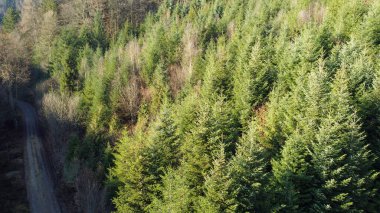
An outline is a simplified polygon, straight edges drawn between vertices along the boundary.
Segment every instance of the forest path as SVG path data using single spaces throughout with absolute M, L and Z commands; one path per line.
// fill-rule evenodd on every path
M 22 111 L 24 119 L 26 134 L 25 162 L 25 177 L 30 210 L 33 213 L 60 213 L 61 210 L 54 192 L 53 184 L 51 178 L 44 155 L 44 150 L 37 131 L 37 115 L 35 109 L 28 103 L 21 101 L 17 101 L 16 103 L 19 109 Z

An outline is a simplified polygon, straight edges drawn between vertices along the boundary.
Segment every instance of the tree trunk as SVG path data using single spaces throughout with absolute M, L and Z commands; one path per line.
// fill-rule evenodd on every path
M 15 108 L 13 93 L 12 86 L 9 86 L 8 89 L 9 103 L 11 107 L 12 110 L 16 109 Z
M 8 89 L 9 103 L 12 111 L 14 112 L 15 110 L 15 99 L 13 93 L 13 87 L 11 86 L 9 86 Z M 12 116 L 13 118 L 14 127 L 17 128 L 18 128 L 18 120 L 16 115 Z

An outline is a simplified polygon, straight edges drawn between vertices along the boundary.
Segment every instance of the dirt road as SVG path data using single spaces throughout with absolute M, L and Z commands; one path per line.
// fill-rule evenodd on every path
M 37 132 L 37 117 L 34 108 L 29 104 L 21 101 L 17 101 L 17 105 L 23 114 L 25 124 L 26 134 L 25 165 L 25 177 L 28 197 L 31 213 L 61 213 L 61 210 L 54 192 L 53 184 L 51 178 L 44 156 L 44 152 L 42 144 Z

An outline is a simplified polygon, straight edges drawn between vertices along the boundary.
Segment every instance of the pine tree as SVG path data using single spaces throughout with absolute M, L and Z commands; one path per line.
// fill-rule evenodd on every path
M 195 121 L 195 125 L 186 135 L 182 145 L 180 149 L 183 157 L 180 168 L 184 171 L 185 177 L 187 181 L 190 188 L 194 190 L 197 194 L 202 194 L 202 187 L 204 180 L 203 174 L 208 171 L 211 167 L 211 163 L 212 159 L 210 151 L 209 151 L 211 147 L 207 144 L 208 138 L 210 131 L 209 127 L 211 126 L 210 121 L 210 106 L 205 104 L 204 101 L 200 109 L 197 113 L 197 117 Z M 217 143 L 220 141 L 216 141 Z
M 176 127 L 172 120 L 167 107 L 164 107 L 160 116 L 154 123 L 149 131 L 137 133 L 134 137 L 125 137 L 118 145 L 116 149 L 118 153 L 115 156 L 115 167 L 112 172 L 115 178 L 121 182 L 118 196 L 113 200 L 119 212 L 132 211 L 146 211 L 148 207 L 155 198 L 158 199 L 163 196 L 160 188 L 164 187 L 162 182 L 162 178 L 165 174 L 166 168 L 171 168 L 178 167 L 179 163 L 178 149 L 179 147 L 178 138 L 176 134 Z
M 206 65 L 203 78 L 204 80 L 202 88 L 202 95 L 207 98 L 211 98 L 217 96 L 223 95 L 228 96 L 230 92 L 230 86 L 231 76 L 229 75 L 229 71 L 225 69 L 225 59 L 226 61 L 225 54 L 226 56 L 225 43 L 224 38 L 220 38 L 217 44 L 211 43 L 208 48 L 208 52 L 206 54 Z
M 234 195 L 235 202 L 237 205 L 236 212 L 268 212 L 269 208 L 269 202 L 268 204 L 269 195 L 266 190 L 268 186 L 269 181 L 268 162 L 268 158 L 266 150 L 259 142 L 259 134 L 256 122 L 252 122 L 248 131 L 239 142 L 236 155 L 232 158 L 228 168 L 229 172 L 228 173 L 232 181 L 230 194 Z
M 231 193 L 232 180 L 230 178 L 228 173 L 227 166 L 226 158 L 223 145 L 221 145 L 221 149 L 213 162 L 213 167 L 209 173 L 205 178 L 204 188 L 204 196 L 198 198 L 198 204 L 196 207 L 196 211 L 199 212 L 234 212 L 236 207 L 234 196 Z
M 257 107 L 264 103 L 271 89 L 274 78 L 274 72 L 272 71 L 273 67 L 266 60 L 265 62 L 264 54 L 270 54 L 264 52 L 269 52 L 269 49 L 266 49 L 261 46 L 260 42 L 257 42 L 252 48 L 249 55 L 247 55 L 247 60 L 244 55 L 241 56 L 245 62 L 240 62 L 240 66 L 235 74 L 234 79 L 234 97 L 236 104 L 236 109 L 239 113 L 241 117 L 240 119 L 244 126 L 249 119 L 253 110 L 252 109 Z
M 77 36 L 75 31 L 71 30 L 64 30 L 54 41 L 49 70 L 55 77 L 57 77 L 60 84 L 60 89 L 62 93 L 70 93 L 76 91 L 78 88 L 78 82 L 77 59 L 79 52 L 80 46 L 80 42 Z
M 280 210 L 288 212 L 307 212 L 314 208 L 317 208 L 314 202 L 317 195 L 316 182 L 314 176 L 313 166 L 311 162 L 310 151 L 308 148 L 308 142 L 298 130 L 286 141 L 281 154 L 281 161 L 272 161 L 274 175 L 278 185 L 281 188 L 278 188 L 282 202 L 280 200 Z
M 360 100 L 360 114 L 364 124 L 363 128 L 366 133 L 367 137 L 366 136 L 366 141 L 369 145 L 369 147 L 374 154 L 376 158 L 375 165 L 374 163 L 373 167 L 375 171 L 380 171 L 380 74 L 379 69 L 373 83 L 373 89 L 362 96 Z M 376 178 L 376 196 L 372 200 L 371 204 L 371 209 L 377 210 L 380 206 L 380 178 Z
M 373 45 L 379 45 L 380 43 L 380 38 L 379 40 L 380 32 L 380 3 L 376 0 L 371 6 L 371 7 L 366 17 L 364 22 L 361 27 L 364 28 L 360 30 L 360 32 L 361 38 L 365 38 L 364 39 L 368 44 Z
M 115 155 L 115 166 L 111 172 L 111 176 L 115 177 L 121 184 L 118 190 L 117 196 L 112 200 L 118 212 L 143 212 L 146 207 L 150 204 L 156 184 L 152 171 L 146 165 L 150 163 L 149 155 L 147 155 L 146 145 L 144 142 L 142 133 L 140 133 L 134 137 L 125 136 L 116 148 L 117 152 Z
M 13 31 L 14 30 L 19 19 L 19 15 L 13 7 L 9 7 L 5 13 L 3 18 L 2 19 L 2 28 L 5 32 L 9 33 Z
M 191 212 L 193 201 L 194 201 L 193 196 L 193 190 L 189 186 L 185 177 L 182 170 L 175 170 L 169 169 L 163 178 L 163 185 L 160 190 L 162 194 L 162 198 L 158 197 L 155 197 L 152 203 L 149 207 L 149 212 L 163 212 L 174 213 Z
M 322 196 L 318 197 L 319 201 L 323 204 L 324 211 L 363 211 L 367 209 L 369 199 L 373 196 L 374 192 L 372 188 L 374 178 L 379 174 L 370 169 L 373 162 L 372 154 L 364 140 L 364 135 L 361 131 L 361 126 L 357 116 L 352 107 L 351 102 L 351 97 L 348 90 L 348 78 L 345 69 L 341 68 L 337 73 L 333 84 L 329 102 L 328 114 L 322 119 L 320 128 L 316 136 L 317 140 L 312 144 L 313 150 L 313 162 L 318 175 L 316 176 L 320 182 Z
M 160 115 L 159 119 L 153 124 L 153 128 L 152 133 L 150 133 L 152 142 L 152 146 L 150 147 L 152 154 L 156 155 L 157 159 L 152 162 L 158 166 L 160 172 L 162 172 L 169 167 L 174 168 L 178 167 L 180 157 L 178 153 L 180 145 L 180 141 L 178 141 L 177 128 L 170 113 L 170 109 L 168 106 L 164 106 Z
M 315 130 L 319 128 L 320 119 L 324 114 L 326 103 L 325 97 L 327 94 L 327 75 L 324 70 L 322 61 L 321 60 L 319 69 L 310 73 L 306 82 L 306 87 L 300 96 L 302 97 L 299 104 L 303 107 L 297 111 L 293 111 L 293 115 L 297 121 L 297 127 L 287 139 L 281 153 L 280 159 L 273 161 L 273 172 L 279 188 L 280 196 L 284 198 L 281 203 L 283 210 L 290 211 L 304 212 L 313 211 L 321 211 L 320 203 L 316 202 L 316 197 L 320 196 L 319 190 L 317 186 L 318 183 L 315 177 L 316 173 L 312 161 L 312 152 L 311 145 L 315 138 Z M 299 87 L 302 87 L 302 83 L 300 82 Z
M 157 25 L 153 27 L 154 28 L 150 30 L 151 34 L 148 34 L 146 38 L 146 44 L 143 49 L 142 52 L 143 57 L 142 58 L 143 63 L 141 74 L 143 78 L 146 82 L 152 82 L 153 78 L 153 75 L 159 62 L 166 58 L 165 45 L 166 44 L 165 31 L 164 27 L 159 24 L 157 24 Z

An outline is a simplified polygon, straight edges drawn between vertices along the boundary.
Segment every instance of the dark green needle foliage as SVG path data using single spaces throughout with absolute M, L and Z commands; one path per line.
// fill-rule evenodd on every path
M 15 29 L 16 25 L 18 22 L 20 17 L 18 12 L 12 7 L 11 7 L 7 9 L 3 17 L 2 18 L 2 28 L 5 32 L 9 33 L 13 31 Z
M 32 68 L 44 71 L 49 79 L 46 84 L 37 86 L 38 92 L 48 91 L 69 100 L 75 100 L 76 119 L 65 119 L 66 112 L 56 116 L 67 122 L 75 120 L 75 129 L 63 135 L 77 138 L 68 158 L 92 169 L 99 176 L 98 186 L 103 187 L 109 180 L 113 190 L 104 199 L 107 212 L 359 212 L 378 212 L 380 208 L 380 95 L 380 6 L 379 0 L 167 0 L 124 1 L 120 0 L 64 1 L 42 0 L 30 16 L 21 15 L 20 22 L 16 11 L 10 7 L 3 18 L 2 29 L 4 38 L 19 34 L 21 39 L 36 36 L 28 42 L 31 56 L 35 61 Z M 18 61 L 9 62 L 9 54 L 0 54 L 0 84 L 6 80 L 7 67 L 17 67 Z
M 268 212 L 270 205 L 270 193 L 268 193 L 269 185 L 270 173 L 268 165 L 268 150 L 259 142 L 260 134 L 257 128 L 257 121 L 252 122 L 248 131 L 240 140 L 237 149 L 236 155 L 232 158 L 228 167 L 228 173 L 231 180 L 231 185 L 229 189 L 229 192 L 234 198 L 237 212 L 248 212 L 253 211 L 264 212 Z
M 374 195 L 373 183 L 379 174 L 372 169 L 373 161 L 373 155 L 364 139 L 364 135 L 361 129 L 361 124 L 353 107 L 350 107 L 351 97 L 348 91 L 348 77 L 344 67 L 336 73 L 332 88 L 327 115 L 321 121 L 321 125 L 317 134 L 317 139 L 313 145 L 313 160 L 318 173 L 317 177 L 321 184 L 321 190 L 322 196 L 320 201 L 325 211 L 363 211 L 369 208 L 369 202 Z

